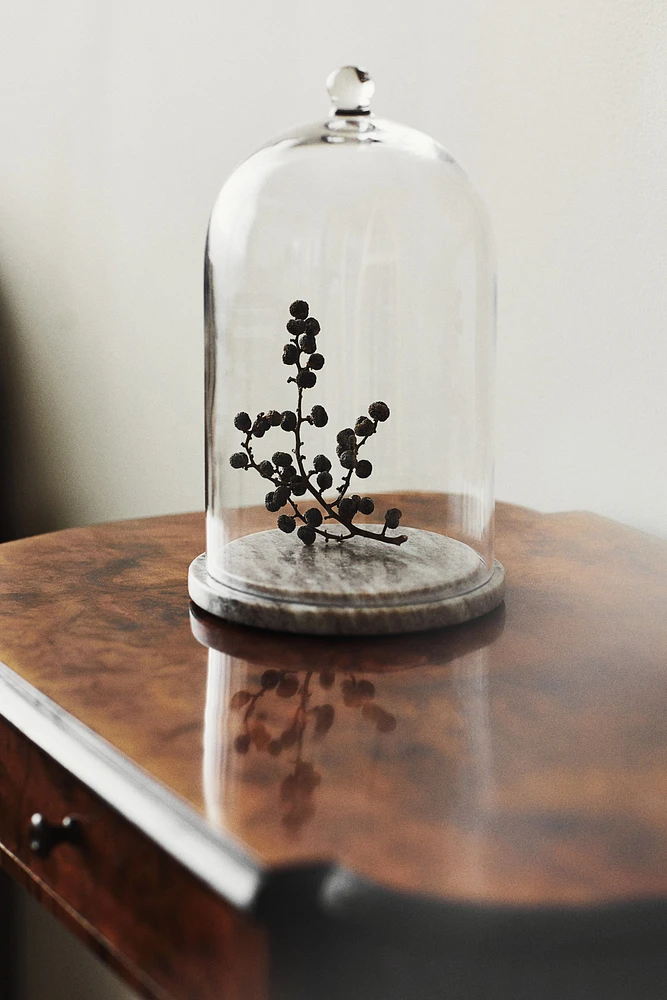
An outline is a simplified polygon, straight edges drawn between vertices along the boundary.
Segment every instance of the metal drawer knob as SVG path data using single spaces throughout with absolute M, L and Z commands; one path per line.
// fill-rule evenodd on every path
M 29 847 L 34 853 L 42 857 L 48 857 L 55 846 L 64 842 L 81 846 L 81 826 L 78 820 L 70 816 L 66 816 L 59 825 L 51 823 L 40 813 L 34 813 L 30 820 Z

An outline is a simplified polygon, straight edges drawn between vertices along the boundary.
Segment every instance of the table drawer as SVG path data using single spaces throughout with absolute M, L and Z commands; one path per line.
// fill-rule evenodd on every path
M 50 907 L 70 925 L 75 921 L 78 935 L 95 940 L 95 950 L 102 951 L 130 982 L 155 996 L 255 1000 L 266 995 L 267 963 L 265 933 L 219 898 L 174 859 L 4 719 L 0 718 L 0 864 L 42 898 L 46 889 L 54 904 Z M 60 824 L 66 816 L 74 817 L 80 826 L 79 843 L 59 843 L 44 857 L 31 850 L 30 818 L 38 812 L 52 824 Z

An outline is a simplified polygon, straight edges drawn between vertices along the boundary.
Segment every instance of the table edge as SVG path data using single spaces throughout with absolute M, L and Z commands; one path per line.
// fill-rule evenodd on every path
M 111 744 L 54 702 L 0 660 L 0 715 L 119 813 L 149 837 L 178 862 L 233 906 L 243 911 L 251 911 L 263 878 L 262 866 L 237 842 L 216 831 L 185 802 L 135 764 Z

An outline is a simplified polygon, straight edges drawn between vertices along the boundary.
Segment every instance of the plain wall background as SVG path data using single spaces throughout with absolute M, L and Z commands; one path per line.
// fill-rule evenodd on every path
M 667 339 L 665 335 L 667 242 L 667 4 L 662 0 L 412 0 L 340 0 L 334 6 L 313 0 L 102 2 L 98 0 L 23 0 L 3 5 L 0 69 L 0 349 L 17 463 L 4 488 L 16 487 L 22 531 L 199 508 L 203 503 L 202 255 L 208 215 L 220 184 L 234 167 L 268 137 L 327 112 L 324 78 L 336 65 L 358 62 L 377 79 L 375 111 L 432 133 L 465 165 L 491 207 L 500 261 L 497 423 L 497 496 L 544 510 L 586 508 L 667 537 Z
M 323 116 L 329 107 L 323 81 L 331 68 L 349 61 L 368 66 L 377 81 L 375 111 L 424 129 L 445 144 L 468 170 L 490 205 L 500 260 L 497 425 L 497 496 L 544 510 L 586 508 L 667 536 L 667 361 L 665 267 L 667 260 L 667 6 L 663 0 L 472 0 L 339 2 L 335 7 L 310 0 L 256 0 L 252 3 L 67 0 L 22 0 L 3 11 L 0 189 L 0 286 L 11 383 L 19 390 L 12 425 L 21 419 L 21 505 L 26 531 L 202 507 L 202 254 L 208 215 L 222 181 L 242 158 L 286 127 Z

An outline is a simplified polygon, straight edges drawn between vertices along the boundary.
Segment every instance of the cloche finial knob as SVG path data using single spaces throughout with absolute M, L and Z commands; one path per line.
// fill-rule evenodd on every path
M 331 97 L 335 113 L 339 115 L 361 115 L 370 113 L 370 101 L 376 88 L 374 82 L 366 70 L 353 66 L 344 66 L 332 72 L 327 79 L 327 88 Z

